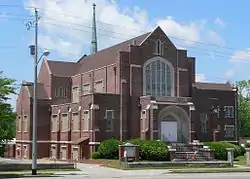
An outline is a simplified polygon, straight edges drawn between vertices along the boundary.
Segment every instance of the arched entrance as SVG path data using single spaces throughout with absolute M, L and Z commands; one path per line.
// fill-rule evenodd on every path
M 158 127 L 158 134 L 160 139 L 167 142 L 178 142 L 187 143 L 189 138 L 189 117 L 186 111 L 178 106 L 172 105 L 164 108 L 159 112 L 158 117 L 158 122 L 159 120 Z

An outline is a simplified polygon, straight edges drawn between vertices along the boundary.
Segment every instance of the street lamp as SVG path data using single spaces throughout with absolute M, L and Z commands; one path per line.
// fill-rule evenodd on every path
M 37 45 L 30 45 L 30 56 L 31 54 L 34 58 L 34 84 L 33 91 L 34 89 L 33 103 L 33 125 L 32 142 L 32 175 L 37 175 L 37 66 L 39 62 L 40 62 L 43 57 L 47 57 L 50 53 L 49 51 L 45 50 L 39 59 L 37 58 L 38 56 L 37 49 Z

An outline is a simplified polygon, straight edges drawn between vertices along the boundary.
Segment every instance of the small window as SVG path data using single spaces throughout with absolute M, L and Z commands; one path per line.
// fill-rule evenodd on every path
M 155 54 L 159 55 L 163 55 L 164 53 L 164 43 L 160 42 L 162 41 L 158 39 L 156 42 L 155 47 Z
M 200 116 L 200 122 L 201 132 L 203 133 L 207 133 L 208 131 L 208 118 L 206 113 L 201 113 Z
M 23 132 L 27 132 L 28 130 L 28 118 L 26 114 L 23 119 Z
M 62 97 L 63 95 L 63 88 L 61 86 L 59 89 L 59 96 Z
M 82 94 L 85 95 L 90 93 L 90 85 L 88 84 L 84 84 L 82 90 Z
M 102 93 L 103 91 L 103 81 L 101 80 L 97 81 L 96 80 L 94 88 L 96 93 Z
M 104 119 L 105 121 L 105 130 L 108 131 L 113 131 L 114 124 L 113 124 L 115 119 L 114 112 L 114 110 L 106 110 L 106 114 Z
M 54 96 L 57 97 L 59 96 L 58 92 L 58 88 L 55 88 L 54 91 Z
M 79 100 L 79 90 L 78 86 L 76 86 L 72 88 L 72 102 L 79 102 L 80 98 Z
M 73 122 L 72 130 L 74 131 L 78 131 L 80 129 L 79 122 L 79 117 L 78 113 L 72 113 L 72 124 Z
M 89 130 L 89 116 L 90 118 L 89 114 L 89 110 L 84 110 L 82 113 L 82 127 L 81 125 L 82 130 L 87 131 Z
M 21 132 L 22 126 L 22 121 L 21 116 L 18 116 L 16 123 L 18 130 L 17 128 L 18 132 Z
M 224 110 L 225 114 L 224 112 L 225 118 L 234 118 L 234 107 L 232 106 L 226 106 L 225 105 Z
M 69 125 L 68 114 L 62 114 L 62 119 L 61 117 L 62 122 L 61 120 L 62 126 L 62 132 L 70 131 L 69 130 Z
M 64 94 L 63 93 L 64 97 L 67 97 L 67 88 L 64 88 L 63 92 Z
M 52 125 L 51 123 L 52 131 L 53 132 L 59 131 L 58 130 L 58 115 L 57 114 L 53 114 L 52 117 L 52 122 L 51 120 Z
M 230 137 L 230 138 L 234 137 L 235 130 L 234 125 L 225 125 L 225 137 Z

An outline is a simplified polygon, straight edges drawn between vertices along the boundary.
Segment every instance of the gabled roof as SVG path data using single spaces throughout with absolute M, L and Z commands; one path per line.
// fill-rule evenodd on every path
M 44 84 L 40 83 L 38 83 L 37 86 L 37 99 L 49 99 L 48 95 L 45 89 Z M 27 89 L 30 96 L 31 97 L 33 97 L 34 91 L 34 83 L 30 82 L 23 81 L 22 83 L 22 87 L 23 86 Z
M 78 63 L 74 62 L 61 61 L 57 61 L 47 60 L 48 66 L 52 74 L 56 76 L 65 77 L 70 77 L 74 75 L 76 73 L 80 66 Z
M 233 90 L 233 86 L 229 83 L 212 83 L 196 82 L 198 83 L 193 83 L 193 85 L 192 86 L 198 89 L 203 90 L 210 90 L 225 91 L 231 91 Z
M 81 64 L 81 66 L 76 74 L 79 74 L 88 71 L 92 69 L 99 68 L 110 64 L 115 63 L 117 56 L 119 51 L 129 51 L 129 45 L 132 45 L 134 41 L 139 45 L 140 44 L 147 38 L 150 33 L 150 32 L 144 34 L 126 41 L 121 43 L 102 50 L 92 55 L 83 57 L 79 60 L 79 64 Z

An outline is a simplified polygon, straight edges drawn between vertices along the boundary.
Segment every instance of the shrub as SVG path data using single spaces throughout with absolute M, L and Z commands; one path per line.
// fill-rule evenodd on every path
M 92 155 L 92 159 L 100 159 L 101 157 L 101 156 L 100 152 L 93 152 Z
M 241 156 L 245 154 L 246 152 L 245 147 L 241 146 L 239 146 L 241 151 L 240 154 Z
M 231 143 L 226 142 L 222 141 L 224 142 L 207 142 L 204 144 L 215 150 L 215 159 L 222 160 L 227 160 L 227 148 L 234 148 L 234 156 L 237 157 L 241 154 L 241 150 L 240 147 Z
M 250 143 L 246 143 L 245 146 L 245 148 L 250 148 Z
M 110 140 L 106 140 L 102 142 L 98 148 L 98 152 L 100 153 L 100 158 L 107 159 L 118 159 L 118 155 L 119 151 L 118 152 L 118 147 L 121 143 L 121 142 L 115 139 L 108 139 Z
M 161 141 L 145 140 L 138 139 L 134 139 L 127 142 L 140 146 L 139 147 L 139 152 L 140 158 L 141 160 L 158 161 L 164 161 L 169 160 L 169 156 L 168 149 L 166 143 L 165 143 Z

